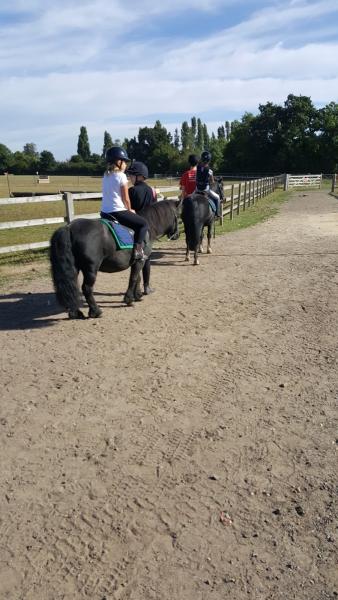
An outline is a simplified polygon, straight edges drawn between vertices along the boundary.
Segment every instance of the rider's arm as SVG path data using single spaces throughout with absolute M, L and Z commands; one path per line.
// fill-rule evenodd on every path
M 124 184 L 126 185 L 121 185 L 121 195 L 124 206 L 125 204 L 126 210 L 132 211 L 130 202 L 128 188 L 128 184 Z

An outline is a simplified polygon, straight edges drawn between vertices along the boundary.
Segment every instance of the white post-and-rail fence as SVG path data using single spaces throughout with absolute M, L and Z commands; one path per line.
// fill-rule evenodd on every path
M 303 187 L 310 187 L 321 188 L 322 182 L 322 174 L 316 174 L 296 175 L 286 174 L 285 179 L 285 191 L 292 188 Z
M 9 205 L 42 202 L 55 202 L 64 200 L 66 209 L 66 216 L 25 220 L 8 222 L 0 222 L 0 230 L 61 223 L 59 224 L 69 223 L 76 218 L 84 218 L 95 219 L 99 218 L 99 213 L 83 214 L 75 215 L 74 208 L 74 201 L 101 199 L 103 195 L 99 192 L 87 193 L 77 193 L 66 192 L 52 195 L 15 198 L 0 198 L 0 205 Z M 247 180 L 239 183 L 228 185 L 224 185 L 224 201 L 222 207 L 222 213 L 220 220 L 222 225 L 225 216 L 229 215 L 230 220 L 234 218 L 235 214 L 239 214 L 241 209 L 245 211 L 249 207 L 254 205 L 259 199 L 273 192 L 278 187 L 283 187 L 285 176 L 281 176 Z M 0 254 L 4 254 L 27 250 L 47 248 L 51 244 L 49 241 L 27 243 L 0 247 Z M 156 189 L 160 194 L 164 192 L 179 192 L 179 186 L 163 187 Z M 178 199 L 178 195 L 168 197 L 174 199 Z

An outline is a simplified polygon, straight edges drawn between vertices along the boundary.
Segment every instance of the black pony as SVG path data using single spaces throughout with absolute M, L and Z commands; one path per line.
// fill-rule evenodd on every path
M 81 296 L 77 281 L 79 271 L 83 274 L 82 290 L 89 307 L 88 317 L 96 318 L 101 316 L 102 311 L 96 303 L 93 294 L 93 290 L 98 271 L 111 273 L 125 270 L 131 267 L 129 285 L 124 297 L 124 302 L 128 305 L 140 300 L 142 295 L 140 284 L 142 267 L 144 271 L 144 285 L 149 287 L 150 271 L 150 257 L 153 241 L 157 238 L 166 234 L 172 239 L 178 237 L 178 221 L 177 217 L 180 201 L 165 200 L 155 203 L 145 209 L 142 214 L 149 224 L 149 237 L 144 250 L 146 258 L 146 263 L 141 260 L 133 261 L 131 249 L 117 249 L 116 242 L 105 224 L 98 220 L 77 218 L 69 224 L 58 229 L 51 238 L 50 256 L 54 286 L 58 301 L 68 312 L 70 318 L 86 318 L 80 309 L 81 303 Z
M 186 240 L 186 261 L 189 261 L 189 251 L 194 251 L 194 265 L 199 265 L 198 252 L 203 252 L 203 231 L 205 226 L 207 226 L 207 238 L 208 242 L 207 249 L 207 253 L 211 253 L 211 243 L 212 229 L 214 224 L 215 214 L 214 210 L 211 208 L 207 194 L 203 192 L 196 192 L 185 198 L 183 202 L 182 217 L 184 225 Z M 223 183 L 222 177 L 217 177 L 211 189 L 219 195 L 221 204 L 224 200 Z

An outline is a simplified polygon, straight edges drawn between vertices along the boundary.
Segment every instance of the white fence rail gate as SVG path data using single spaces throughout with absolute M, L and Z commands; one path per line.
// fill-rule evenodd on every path
M 287 174 L 285 182 L 285 190 L 299 187 L 314 187 L 321 188 L 322 180 L 322 174 L 317 174 L 295 175 Z

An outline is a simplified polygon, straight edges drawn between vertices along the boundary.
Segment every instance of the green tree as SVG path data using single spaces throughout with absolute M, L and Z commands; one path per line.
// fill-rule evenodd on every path
M 35 143 L 27 143 L 24 145 L 23 152 L 23 153 L 29 156 L 37 158 L 39 154 L 37 150 L 37 147 Z
M 187 121 L 183 121 L 181 128 L 181 139 L 182 149 L 183 151 L 192 149 L 191 148 L 191 134 L 189 126 Z
M 212 133 L 209 143 L 208 147 L 211 153 L 212 157 L 211 163 L 213 171 L 218 172 L 222 171 L 223 167 L 223 158 L 224 150 L 226 143 L 225 138 L 221 138 L 217 137 Z
M 49 173 L 54 170 L 56 166 L 56 162 L 54 157 L 52 153 L 50 151 L 44 150 L 40 153 L 39 162 L 39 171 L 43 173 Z
M 179 150 L 180 144 L 180 139 L 179 135 L 178 130 L 179 129 L 175 128 L 174 137 L 174 148 L 175 146 L 176 150 Z
M 318 152 L 317 161 L 319 166 L 318 170 L 325 173 L 332 173 L 338 171 L 338 104 L 334 102 L 331 102 L 323 108 L 318 110 L 318 127 L 319 131 L 317 132 L 318 148 Z
M 203 125 L 200 118 L 198 118 L 197 121 L 197 138 L 196 145 L 199 152 L 201 152 L 204 148 L 204 134 Z
M 87 130 L 85 126 L 81 126 L 80 131 L 80 133 L 78 139 L 77 152 L 80 157 L 85 161 L 90 159 L 90 153 L 91 155 Z
M 209 147 L 210 143 L 210 137 L 208 133 L 207 125 L 205 124 L 203 124 L 203 129 L 204 145 L 207 149 Z
M 0 143 L 0 173 L 8 171 L 12 163 L 13 157 L 13 155 L 11 151 L 8 147 L 3 144 Z
M 37 157 L 26 152 L 15 151 L 13 155 L 13 160 L 11 170 L 14 174 L 22 175 L 23 174 L 31 174 L 35 173 L 38 169 L 39 163 Z
M 224 126 L 222 125 L 223 126 L 219 126 L 217 130 L 217 135 L 218 139 L 224 139 L 226 138 L 226 134 Z
M 195 116 L 194 115 L 191 119 L 191 137 L 192 145 L 193 143 L 192 149 L 195 148 L 197 141 L 197 121 Z
M 102 157 L 105 158 L 106 153 L 107 149 L 113 146 L 113 143 L 111 135 L 106 131 L 104 133 L 104 139 L 102 153 Z

